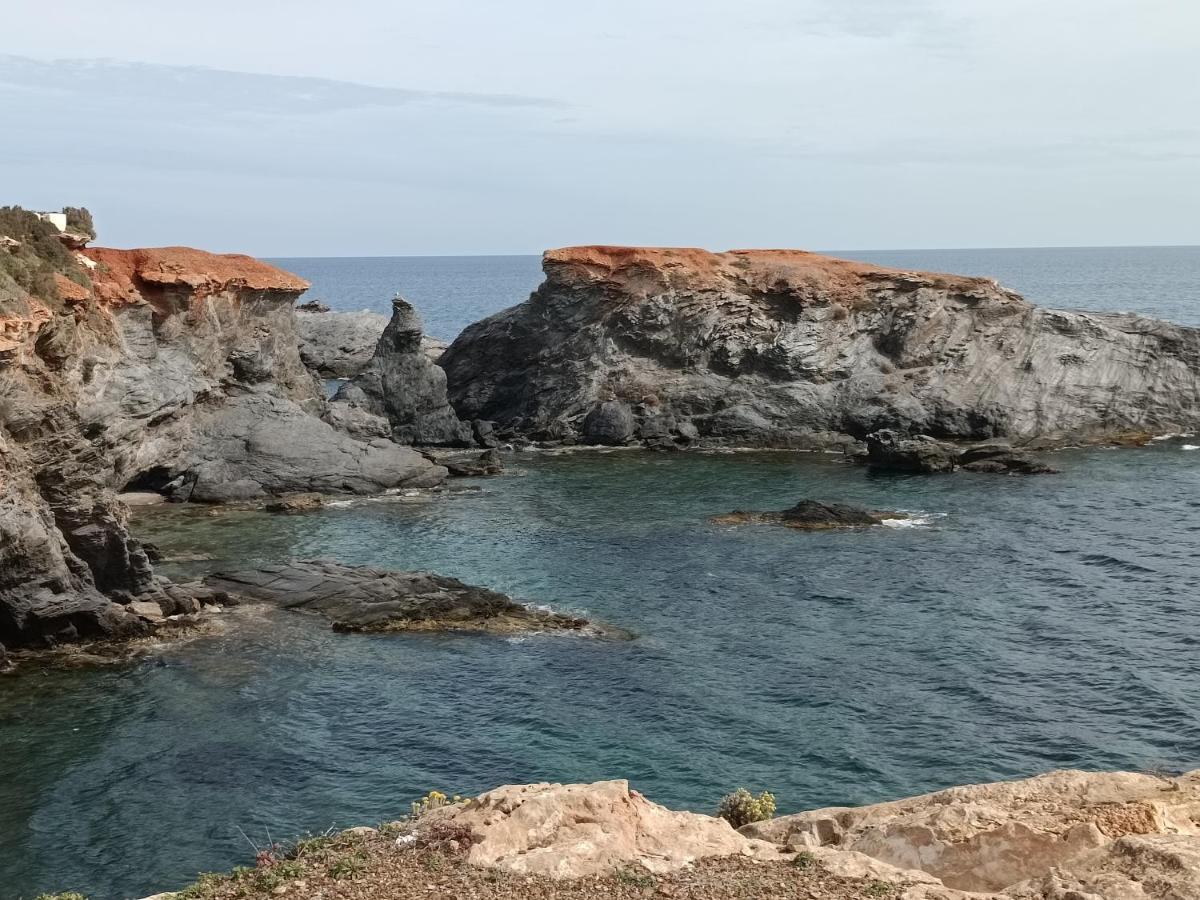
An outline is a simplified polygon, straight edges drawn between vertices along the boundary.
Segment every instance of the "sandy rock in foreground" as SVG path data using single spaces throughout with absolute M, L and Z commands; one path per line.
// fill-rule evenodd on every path
M 777 851 L 770 844 L 741 836 L 724 820 L 693 813 L 672 811 L 647 800 L 622 779 L 591 784 L 543 784 L 504 786 L 484 794 L 465 806 L 436 811 L 427 818 L 469 826 L 481 840 L 470 849 L 470 863 L 514 872 L 574 878 L 605 872 L 626 864 L 640 864 L 653 873 L 669 872 L 706 857 L 737 855 L 778 857 Z
M 1019 781 L 965 786 L 907 799 L 856 808 L 826 808 L 743 827 L 744 834 L 786 845 L 859 853 L 903 869 L 919 869 L 941 880 L 947 887 L 967 891 L 995 891 L 1024 900 L 1191 900 L 1200 896 L 1200 771 L 1172 779 L 1133 773 L 1093 773 L 1061 771 Z

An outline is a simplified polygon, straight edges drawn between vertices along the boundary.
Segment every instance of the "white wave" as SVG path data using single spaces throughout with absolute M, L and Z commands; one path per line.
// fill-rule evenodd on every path
M 898 528 L 911 528 L 930 527 L 936 520 L 946 517 L 946 513 L 901 513 L 905 518 L 884 519 L 882 523 L 885 527 Z
M 1191 451 L 1200 449 L 1200 446 L 1191 444 L 1185 444 L 1180 448 L 1185 451 Z

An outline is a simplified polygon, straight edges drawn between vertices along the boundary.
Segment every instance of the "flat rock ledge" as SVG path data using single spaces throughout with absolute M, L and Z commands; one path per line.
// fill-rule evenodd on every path
M 861 528 L 882 525 L 885 521 L 906 518 L 902 513 L 872 510 L 848 504 L 833 503 L 804 499 L 787 510 L 762 512 L 750 511 L 737 511 L 709 518 L 710 523 L 719 525 L 772 524 L 808 531 Z
M 248 571 L 212 574 L 203 580 L 206 585 L 240 599 L 273 603 L 287 609 L 306 610 L 326 615 L 336 631 L 371 633 L 415 632 L 479 632 L 502 635 L 544 632 L 574 633 L 587 636 L 620 639 L 632 638 L 630 633 L 614 627 L 520 603 L 502 593 L 434 573 L 387 570 L 318 560 L 285 563 Z

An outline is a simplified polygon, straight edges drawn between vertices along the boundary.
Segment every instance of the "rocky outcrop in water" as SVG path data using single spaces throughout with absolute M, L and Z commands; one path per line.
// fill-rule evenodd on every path
M 795 251 L 734 251 L 720 254 L 690 249 L 575 247 L 545 253 L 545 281 L 528 301 L 468 327 L 439 360 L 448 375 L 450 398 L 461 418 L 494 420 L 502 434 L 548 441 L 834 448 L 882 429 L 940 439 L 980 441 L 1003 436 L 1019 445 L 1101 441 L 1127 431 L 1168 432 L 1200 427 L 1200 330 L 1136 316 L 1042 310 L 988 279 L 895 270 Z
M 867 527 L 883 524 L 886 520 L 904 518 L 898 513 L 872 511 L 865 508 L 847 504 L 823 502 L 805 499 L 785 510 L 768 512 L 738 511 L 713 517 L 709 520 L 714 524 L 727 525 L 756 524 L 777 524 L 799 530 L 810 531 Z
M 300 361 L 291 304 L 307 286 L 303 280 L 245 256 L 215 255 L 185 248 L 66 251 L 41 232 L 29 213 L 5 211 L 6 230 L 25 229 L 18 237 L 19 265 L 0 266 L 0 643 L 16 646 L 145 633 L 148 618 L 130 609 L 133 602 L 158 603 L 166 616 L 176 610 L 143 549 L 126 528 L 127 510 L 115 494 L 124 489 L 157 491 L 178 499 L 221 501 L 308 490 L 367 493 L 398 486 L 435 483 L 446 473 L 411 450 L 385 440 L 364 442 L 338 431 L 317 417 L 323 406 L 316 383 Z
M 335 630 L 353 632 L 377 632 L 477 631 L 498 634 L 534 632 L 571 632 L 594 636 L 629 637 L 625 631 L 519 603 L 501 593 L 431 573 L 387 570 L 322 561 L 299 561 L 243 572 L 213 574 L 205 579 L 206 586 L 242 598 L 275 603 L 285 608 L 317 612 L 330 619 Z
M 327 420 L 352 434 L 363 435 L 386 433 L 398 443 L 439 446 L 471 446 L 475 442 L 471 426 L 459 420 L 447 398 L 445 372 L 429 358 L 423 347 L 423 326 L 415 308 L 402 298 L 395 298 L 391 319 L 379 340 L 369 364 L 336 394 Z
M 957 469 L 974 472 L 996 474 L 1056 474 L 1057 470 L 1013 448 L 1007 441 L 993 441 L 962 447 L 924 435 L 902 436 L 891 430 L 882 430 L 868 435 L 866 439 L 867 452 L 866 463 L 872 471 L 928 474 L 953 472 Z

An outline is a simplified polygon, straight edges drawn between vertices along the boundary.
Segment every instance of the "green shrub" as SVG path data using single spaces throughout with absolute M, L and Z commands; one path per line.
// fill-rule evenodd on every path
M 746 788 L 739 788 L 722 799 L 717 812 L 718 816 L 725 819 L 736 829 L 748 824 L 773 818 L 776 808 L 775 795 L 765 791 L 754 797 Z
M 793 859 L 792 863 L 795 868 L 805 870 L 811 869 L 816 863 L 816 858 L 814 854 L 809 851 L 800 851 Z
M 88 209 L 67 206 L 62 209 L 67 221 L 67 230 L 85 235 L 95 240 L 96 233 L 92 215 Z

